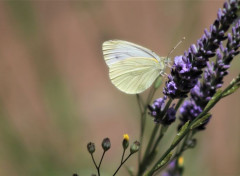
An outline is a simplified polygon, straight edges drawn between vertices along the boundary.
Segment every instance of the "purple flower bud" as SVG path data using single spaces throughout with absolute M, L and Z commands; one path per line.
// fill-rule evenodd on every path
M 214 52 L 210 51 L 205 52 L 209 55 L 214 54 L 212 53 Z
M 236 35 L 236 28 L 234 26 L 232 29 L 232 34 L 235 35 Z
M 211 33 L 206 29 L 205 28 L 204 32 L 207 38 L 211 38 Z
M 202 41 L 200 40 L 197 41 L 198 48 L 202 48 L 203 46 Z
M 229 10 L 230 8 L 230 6 L 228 2 L 225 2 L 223 6 L 226 10 Z
M 231 33 L 228 33 L 228 42 L 231 43 L 232 43 L 232 37 Z
M 223 69 L 227 69 L 226 70 L 230 68 L 230 65 L 225 65 L 224 64 Z
M 222 10 L 220 9 L 219 8 L 217 15 L 218 20 L 221 21 L 222 14 Z
M 217 84 L 216 86 L 216 90 L 217 89 L 222 87 L 222 84 Z
M 198 51 L 197 50 L 196 46 L 193 44 L 192 43 L 191 48 L 192 53 L 196 55 Z
M 154 111 L 150 114 L 153 116 L 157 116 L 157 112 L 155 111 Z
M 182 61 L 186 63 L 187 61 L 188 63 L 188 60 L 186 56 L 182 56 Z
M 228 12 L 227 11 L 226 9 L 222 9 L 222 15 L 224 15 Z M 225 18 L 225 17 L 224 16 L 224 18 Z
M 216 31 L 216 29 L 214 25 L 212 23 L 210 26 L 210 31 L 211 33 L 215 33 Z
M 216 51 L 216 53 L 217 59 L 220 60 L 222 59 L 222 55 L 219 49 Z
M 225 32 L 223 30 L 218 33 L 220 36 L 224 36 Z
M 214 75 L 213 66 L 213 65 L 208 62 L 207 63 L 207 69 L 211 75 Z
M 223 48 L 222 42 L 219 47 L 222 52 L 224 51 L 224 46 Z

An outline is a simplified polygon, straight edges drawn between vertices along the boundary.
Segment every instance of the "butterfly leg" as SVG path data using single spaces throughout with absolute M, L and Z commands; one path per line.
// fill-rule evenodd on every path
M 166 77 L 169 75 L 167 74 L 163 71 L 161 71 L 160 74 L 161 76 Z

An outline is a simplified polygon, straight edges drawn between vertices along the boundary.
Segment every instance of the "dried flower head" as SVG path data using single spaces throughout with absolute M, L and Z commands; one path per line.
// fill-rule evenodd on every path
M 103 139 L 102 143 L 102 147 L 104 151 L 105 151 L 109 150 L 111 146 L 110 139 L 108 138 L 104 138 L 106 139 Z
M 91 142 L 90 141 L 87 145 L 87 148 L 90 154 L 94 153 L 95 151 L 95 144 Z
M 135 153 L 139 150 L 140 146 L 140 142 L 136 141 L 131 145 L 130 150 L 131 155 L 132 154 Z

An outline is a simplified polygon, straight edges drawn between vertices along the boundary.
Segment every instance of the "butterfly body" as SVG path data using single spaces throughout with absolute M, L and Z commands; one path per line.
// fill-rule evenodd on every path
M 136 94 L 140 93 L 144 91 L 152 85 L 156 78 L 160 76 L 164 73 L 168 59 L 164 57 L 160 57 L 152 51 L 139 45 L 130 42 L 119 40 L 111 40 L 103 43 L 103 53 L 105 61 L 109 68 L 109 76 L 112 83 L 120 90 L 128 94 Z

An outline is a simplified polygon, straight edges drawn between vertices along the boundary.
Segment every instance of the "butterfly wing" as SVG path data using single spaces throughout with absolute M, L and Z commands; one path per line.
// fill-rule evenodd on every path
M 109 67 L 109 75 L 112 82 L 118 89 L 128 94 L 137 94 L 142 92 L 151 86 L 152 84 L 160 74 L 162 70 L 161 64 L 159 64 L 158 60 L 154 58 L 137 57 L 133 57 L 131 58 L 127 58 L 111 64 Z
M 136 57 L 156 58 L 159 62 L 161 60 L 157 54 L 156 54 L 152 51 L 139 45 L 130 42 L 119 40 L 111 40 L 104 42 L 102 48 L 105 61 L 108 66 L 109 66 L 119 61 L 129 58 Z

